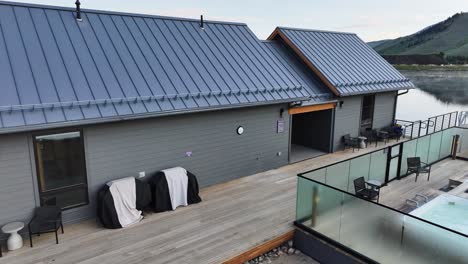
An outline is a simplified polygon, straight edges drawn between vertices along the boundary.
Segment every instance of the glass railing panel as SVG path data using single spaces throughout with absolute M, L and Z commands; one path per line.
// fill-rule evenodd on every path
M 344 191 L 347 191 L 349 183 L 349 171 L 350 163 L 351 162 L 347 161 L 345 162 L 337 163 L 337 164 L 330 166 L 326 168 L 326 184 L 334 187 Z
M 400 175 L 405 175 L 407 171 L 407 158 L 410 157 L 415 157 L 416 153 L 417 141 L 417 139 L 409 141 L 403 143 L 402 159 L 401 166 Z
M 464 158 L 468 158 L 468 129 L 464 128 L 458 128 L 456 132 L 460 137 L 459 141 L 459 145 L 457 151 L 457 156 L 460 157 Z
M 325 180 L 326 173 L 326 169 L 324 168 L 303 174 L 303 177 L 317 181 L 322 183 L 326 183 Z
M 297 222 L 302 224 L 369 258 L 381 263 L 468 263 L 468 237 L 450 230 L 369 201 L 358 198 L 351 194 L 311 180 L 298 177 Z
M 453 142 L 453 136 L 455 131 L 453 127 L 452 129 L 449 129 L 442 131 L 441 141 L 441 145 L 440 150 L 439 159 L 441 159 L 450 155 L 451 153 L 452 146 Z
M 298 180 L 297 208 L 296 213 L 296 220 L 302 224 L 315 230 L 333 239 L 338 240 L 339 238 L 339 232 L 341 208 L 343 194 L 331 188 L 299 177 Z
M 417 139 L 416 155 L 414 156 L 419 157 L 420 157 L 421 161 L 427 163 L 429 150 L 430 140 L 430 136 L 425 136 Z
M 442 131 L 441 133 L 440 131 L 435 133 L 430 136 L 429 150 L 428 157 L 428 163 L 432 163 L 438 160 L 439 160 L 439 156 L 441 147 Z
M 377 180 L 383 183 L 385 182 L 385 178 L 387 162 L 387 153 L 383 150 L 372 153 L 370 156 L 370 163 L 369 180 Z
M 383 263 L 398 263 L 393 261 L 392 252 L 396 252 L 400 249 L 401 233 L 403 223 L 403 219 L 399 213 L 358 198 L 345 194 L 341 214 L 340 238 L 339 242 L 344 245 L 370 258 Z
M 348 187 L 347 191 L 351 193 L 355 193 L 354 186 L 354 180 L 363 176 L 367 181 L 369 177 L 370 163 L 371 154 L 367 155 L 366 155 L 350 160 L 349 179 Z
M 404 228 L 402 239 L 401 255 L 400 258 L 401 263 L 419 263 L 423 264 L 428 263 L 438 264 L 439 263 L 448 263 L 455 264 L 468 263 L 468 238 L 423 221 L 405 215 Z

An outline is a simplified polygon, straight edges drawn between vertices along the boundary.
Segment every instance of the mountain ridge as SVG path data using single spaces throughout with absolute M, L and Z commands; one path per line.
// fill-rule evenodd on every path
M 398 56 L 431 55 L 437 55 L 443 57 L 449 62 L 459 60 L 468 61 L 468 13 L 461 12 L 454 15 L 445 20 L 427 27 L 417 32 L 410 35 L 394 39 L 369 42 L 368 44 L 376 50 L 380 54 L 384 56 Z

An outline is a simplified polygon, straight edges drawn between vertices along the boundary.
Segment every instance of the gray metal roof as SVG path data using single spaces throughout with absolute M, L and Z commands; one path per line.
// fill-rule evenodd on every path
M 278 59 L 284 68 L 301 84 L 304 89 L 306 89 L 311 96 L 310 103 L 322 103 L 325 101 L 329 101 L 333 99 L 333 94 L 323 82 L 313 73 L 310 70 L 304 62 L 288 47 L 280 40 L 275 40 L 273 41 L 262 41 L 266 46 L 272 53 L 274 57 Z
M 292 44 L 302 57 L 309 61 L 329 83 L 333 86 L 332 89 L 336 89 L 335 93 L 342 96 L 400 90 L 414 87 L 413 83 L 386 61 L 376 52 L 364 42 L 355 34 L 349 33 L 299 29 L 279 27 L 275 31 L 270 38 L 276 38 L 278 34 L 281 38 L 288 38 L 285 40 L 288 45 Z
M 309 94 L 284 66 L 276 60 L 245 24 L 205 21 L 204 29 L 200 28 L 199 21 L 195 20 L 88 10 L 82 11 L 83 21 L 79 23 L 75 18 L 74 9 L 0 2 L 0 133 L 68 124 L 92 123 L 141 117 L 179 112 L 295 101 L 307 98 Z

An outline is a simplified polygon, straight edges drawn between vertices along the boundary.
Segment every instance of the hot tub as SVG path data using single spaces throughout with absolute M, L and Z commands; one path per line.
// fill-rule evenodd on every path
M 429 202 L 418 208 L 409 213 L 410 214 L 431 222 L 448 228 L 461 233 L 468 235 L 468 200 L 460 197 L 447 194 L 442 194 Z

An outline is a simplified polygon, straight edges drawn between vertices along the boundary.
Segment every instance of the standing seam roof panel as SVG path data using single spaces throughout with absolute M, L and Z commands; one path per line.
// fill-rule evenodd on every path
M 328 64 L 334 62 L 330 61 L 326 61 L 322 56 L 321 52 L 315 52 L 315 50 L 319 51 L 320 49 L 315 46 L 315 44 L 311 43 L 308 46 L 304 41 L 302 37 L 300 36 L 298 32 L 292 31 L 288 37 L 290 38 L 297 47 L 297 48 L 301 50 L 305 57 L 310 60 L 312 64 L 317 65 L 327 65 L 327 67 L 332 68 Z M 341 79 L 343 75 L 339 73 L 332 72 L 328 77 L 330 82 L 335 85 L 341 82 L 346 82 L 345 80 Z M 331 71 L 335 71 L 334 69 Z M 324 72 L 325 74 L 328 72 Z
M 55 35 L 51 26 L 58 27 L 64 32 L 66 31 L 59 13 L 56 10 L 55 15 L 58 17 L 56 23 L 51 23 L 44 10 L 29 10 L 34 25 L 36 28 L 37 35 L 41 44 L 43 53 L 47 61 L 48 68 L 53 82 L 53 86 L 60 101 L 68 101 L 94 99 L 92 96 L 78 96 L 78 92 L 73 86 L 67 67 L 63 58 L 62 53 L 59 49 L 57 42 L 61 40 L 55 38 Z M 73 119 L 77 120 L 80 118 L 74 118 L 69 115 L 79 111 L 80 111 L 84 118 L 92 118 L 99 117 L 101 113 L 96 113 L 98 107 L 94 106 L 89 108 L 69 109 L 63 109 L 68 120 Z M 46 23 L 49 27 L 38 27 L 35 25 L 41 25 Z M 65 46 L 70 49 L 68 41 L 67 42 Z M 66 32 L 64 38 L 69 39 Z M 86 93 L 85 88 L 83 93 Z
M 185 19 L 89 10 L 82 9 L 82 22 L 76 20 L 73 8 L 64 8 L 17 3 L 0 2 L 0 65 L 3 95 L 0 99 L 0 133 L 4 133 L 84 123 L 93 123 L 136 118 L 142 115 L 155 115 L 202 110 L 208 110 L 212 108 L 289 102 L 307 99 L 310 95 L 284 68 L 244 24 L 205 21 L 205 30 L 200 29 L 198 20 Z
M 338 91 L 343 96 L 367 93 L 371 93 L 413 88 L 413 84 L 387 62 L 371 48 L 354 34 L 349 33 L 331 32 L 286 28 L 278 28 L 278 30 L 301 51 L 309 62 L 313 64 Z

